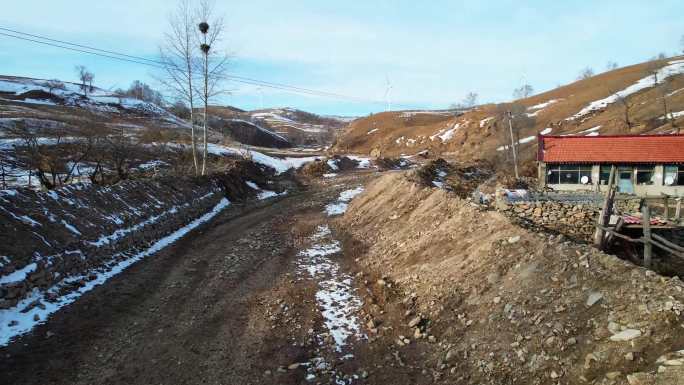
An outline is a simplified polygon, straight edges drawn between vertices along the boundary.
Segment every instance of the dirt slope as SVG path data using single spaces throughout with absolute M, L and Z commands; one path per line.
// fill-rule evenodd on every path
M 276 108 L 248 111 L 244 111 L 229 107 L 222 107 L 214 106 L 211 110 L 212 114 L 225 120 L 238 120 L 245 121 L 285 138 L 293 145 L 322 146 L 329 145 L 340 130 L 346 126 L 348 120 L 341 118 L 327 117 L 291 108 Z
M 391 174 L 372 182 L 363 194 L 351 203 L 343 221 L 363 250 L 356 259 L 369 276 L 383 277 L 372 287 L 386 294 L 387 301 L 383 306 L 370 309 L 375 324 L 383 325 L 378 344 L 404 357 L 423 350 L 421 364 L 437 383 L 544 384 L 627 383 L 627 377 L 653 380 L 660 384 L 676 384 L 684 375 L 678 360 L 664 365 L 665 359 L 682 357 L 674 353 L 684 347 L 684 336 L 680 331 L 684 316 L 684 286 L 679 279 L 666 278 L 583 245 L 574 244 L 562 238 L 530 232 L 514 225 L 496 211 L 481 211 L 470 203 L 436 188 L 426 188 L 409 181 L 404 174 Z M 633 340 L 613 341 L 632 333 Z M 409 344 L 394 342 L 408 336 Z
M 536 149 L 535 135 L 540 132 L 553 135 L 575 134 L 582 135 L 593 134 L 664 133 L 670 132 L 674 129 L 664 118 L 662 96 L 664 91 L 667 95 L 668 111 L 676 113 L 684 110 L 684 70 L 681 56 L 664 60 L 639 64 L 614 70 L 518 101 L 536 121 L 533 127 L 523 129 L 520 133 L 522 158 L 529 160 L 534 157 Z M 446 154 L 462 160 L 477 158 L 492 159 L 501 153 L 496 149 L 511 142 L 507 135 L 507 121 L 500 117 L 495 104 L 479 106 L 465 113 L 444 111 L 409 111 L 382 113 L 354 121 L 338 140 L 335 147 L 339 151 L 364 153 L 368 154 L 372 152 L 386 156 L 401 154 L 411 154 L 427 149 L 438 154 Z M 571 118 L 594 102 L 633 86 L 650 75 L 653 66 L 660 68 L 659 83 L 669 74 L 667 85 L 658 89 L 652 87 L 653 81 L 646 79 L 647 87 L 629 95 L 627 99 L 631 106 L 630 119 L 634 125 L 630 130 L 624 120 L 625 106 L 617 101 L 575 118 Z M 684 114 L 675 114 L 679 126 L 684 126 Z

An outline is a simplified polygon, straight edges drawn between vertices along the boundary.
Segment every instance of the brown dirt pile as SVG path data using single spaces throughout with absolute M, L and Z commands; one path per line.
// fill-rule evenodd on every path
M 391 174 L 372 182 L 363 194 L 354 200 L 342 220 L 353 236 L 365 246 L 356 261 L 371 275 L 382 277 L 378 286 L 391 286 L 398 294 L 392 299 L 394 306 L 407 311 L 394 317 L 392 340 L 398 335 L 413 336 L 389 345 L 401 355 L 409 349 L 425 349 L 426 370 L 431 369 L 436 383 L 544 384 L 554 383 L 571 384 L 596 383 L 607 384 L 678 384 L 684 376 L 683 346 L 684 285 L 678 278 L 666 278 L 586 246 L 570 242 L 564 237 L 531 232 L 516 226 L 499 212 L 481 211 L 469 202 L 437 188 L 426 188 L 408 180 L 404 174 Z M 391 316 L 378 310 L 373 316 L 389 320 Z

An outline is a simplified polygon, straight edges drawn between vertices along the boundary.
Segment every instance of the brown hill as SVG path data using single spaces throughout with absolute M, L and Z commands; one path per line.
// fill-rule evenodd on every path
M 538 133 L 557 135 L 598 135 L 636 133 L 671 133 L 684 124 L 684 57 L 676 57 L 629 66 L 611 71 L 514 102 L 522 108 L 530 123 L 519 125 L 517 132 L 521 157 L 528 166 L 527 173 L 533 172 L 531 167 L 536 151 L 536 137 Z M 511 143 L 504 111 L 511 108 L 501 105 L 489 104 L 478 106 L 466 112 L 448 111 L 402 111 L 381 113 L 354 121 L 338 139 L 334 149 L 340 152 L 353 152 L 385 156 L 412 154 L 425 150 L 459 160 L 466 160 L 482 158 L 500 162 L 508 153 L 501 147 Z M 665 118 L 665 103 L 672 116 L 673 123 Z M 658 78 L 658 85 L 654 86 L 654 72 Z M 627 108 L 630 126 L 625 118 Z M 619 95 L 624 96 L 624 102 L 620 100 Z
M 293 146 L 320 146 L 329 145 L 340 130 L 344 128 L 348 122 L 344 119 L 322 116 L 291 108 L 278 108 L 249 111 L 244 111 L 229 107 L 213 106 L 210 112 L 215 116 L 227 120 L 248 122 L 285 139 Z

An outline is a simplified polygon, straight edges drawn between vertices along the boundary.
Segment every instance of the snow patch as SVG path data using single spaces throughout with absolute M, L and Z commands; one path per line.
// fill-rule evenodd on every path
M 592 102 L 576 114 L 566 119 L 567 121 L 578 119 L 594 111 L 603 109 L 622 98 L 638 92 L 644 89 L 655 86 L 655 81 L 656 77 L 654 75 L 650 75 L 637 81 L 637 82 L 622 90 L 605 98 Z M 659 82 L 661 82 L 670 77 L 684 73 L 684 60 L 669 61 L 668 64 L 657 71 L 657 78 Z
M 310 238 L 314 243 L 311 247 L 298 253 L 301 258 L 297 261 L 299 271 L 304 271 L 318 283 L 318 289 L 315 295 L 315 299 L 323 317 L 325 327 L 333 338 L 335 351 L 340 352 L 346 346 L 350 337 L 365 338 L 361 331 L 359 319 L 357 315 L 363 304 L 353 285 L 353 278 L 349 274 L 342 272 L 339 264 L 331 258 L 342 251 L 339 241 L 331 239 L 331 232 L 328 225 L 322 225 L 317 227 L 316 231 Z
M 25 266 L 25 267 L 7 275 L 0 277 L 0 284 L 7 284 L 16 282 L 20 282 L 26 279 L 30 273 L 33 273 L 37 269 L 37 265 L 35 262 Z M 9 262 L 8 257 L 4 257 L 7 262 Z M 1 323 L 0 327 L 2 327 Z
M 356 187 L 358 188 L 343 191 L 338 197 L 337 201 L 329 204 L 325 206 L 325 211 L 328 216 L 333 216 L 340 215 L 346 212 L 348 206 L 348 202 L 363 192 L 364 190 L 363 186 Z

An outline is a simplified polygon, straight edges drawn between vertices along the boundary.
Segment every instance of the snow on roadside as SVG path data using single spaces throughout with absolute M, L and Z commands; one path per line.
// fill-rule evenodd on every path
M 346 211 L 348 206 L 348 202 L 363 192 L 364 190 L 363 186 L 359 186 L 359 187 L 341 192 L 340 195 L 336 201 L 329 204 L 325 206 L 325 211 L 328 216 L 335 216 L 344 214 Z
M 602 109 L 617 101 L 622 97 L 626 97 L 647 88 L 655 86 L 655 75 L 650 75 L 639 80 L 635 83 L 620 91 L 605 98 L 594 101 L 574 115 L 565 119 L 569 121 L 580 118 L 594 111 Z M 657 78 L 659 83 L 672 76 L 684 73 L 684 60 L 669 61 L 668 64 L 657 71 Z
M 34 263 L 29 264 L 24 267 L 9 274 L 4 276 L 0 277 L 0 284 L 6 284 L 10 283 L 19 282 L 25 280 L 29 274 L 33 273 L 37 269 L 37 265 L 34 261 Z
M 360 321 L 357 315 L 363 304 L 354 287 L 352 276 L 341 271 L 340 265 L 330 257 L 341 252 L 342 248 L 339 241 L 332 239 L 331 231 L 328 225 L 319 225 L 310 239 L 313 243 L 311 247 L 299 253 L 300 258 L 297 263 L 300 272 L 306 271 L 310 277 L 317 281 L 318 289 L 315 295 L 316 302 L 322 314 L 325 326 L 333 340 L 335 349 L 339 354 L 347 344 L 349 338 L 354 337 L 361 339 L 365 337 L 361 331 Z
M 251 188 L 257 191 L 257 199 L 259 200 L 263 200 L 279 196 L 287 195 L 287 191 L 284 191 L 280 193 L 273 191 L 261 189 L 257 184 L 251 181 L 246 181 L 245 183 Z
M 105 282 L 110 278 L 122 272 L 135 263 L 158 252 L 177 241 L 194 229 L 210 220 L 231 204 L 227 199 L 223 198 L 212 210 L 152 244 L 149 248 L 118 262 L 121 255 L 115 255 L 110 262 L 114 263 L 108 271 L 93 271 L 78 277 L 71 277 L 52 287 L 44 292 L 36 289 L 26 298 L 21 301 L 13 308 L 0 310 L 0 346 L 5 346 L 14 338 L 30 331 L 37 325 L 45 322 L 50 315 L 77 300 L 80 296 Z M 84 286 L 61 297 L 55 302 L 46 301 L 48 295 L 58 295 L 61 288 L 81 280 L 87 281 Z M 86 280 L 88 276 L 94 274 L 96 278 L 92 280 Z
M 489 122 L 495 119 L 495 117 L 486 117 L 488 118 L 481 119 L 479 123 L 480 128 L 484 128 L 485 125 Z

